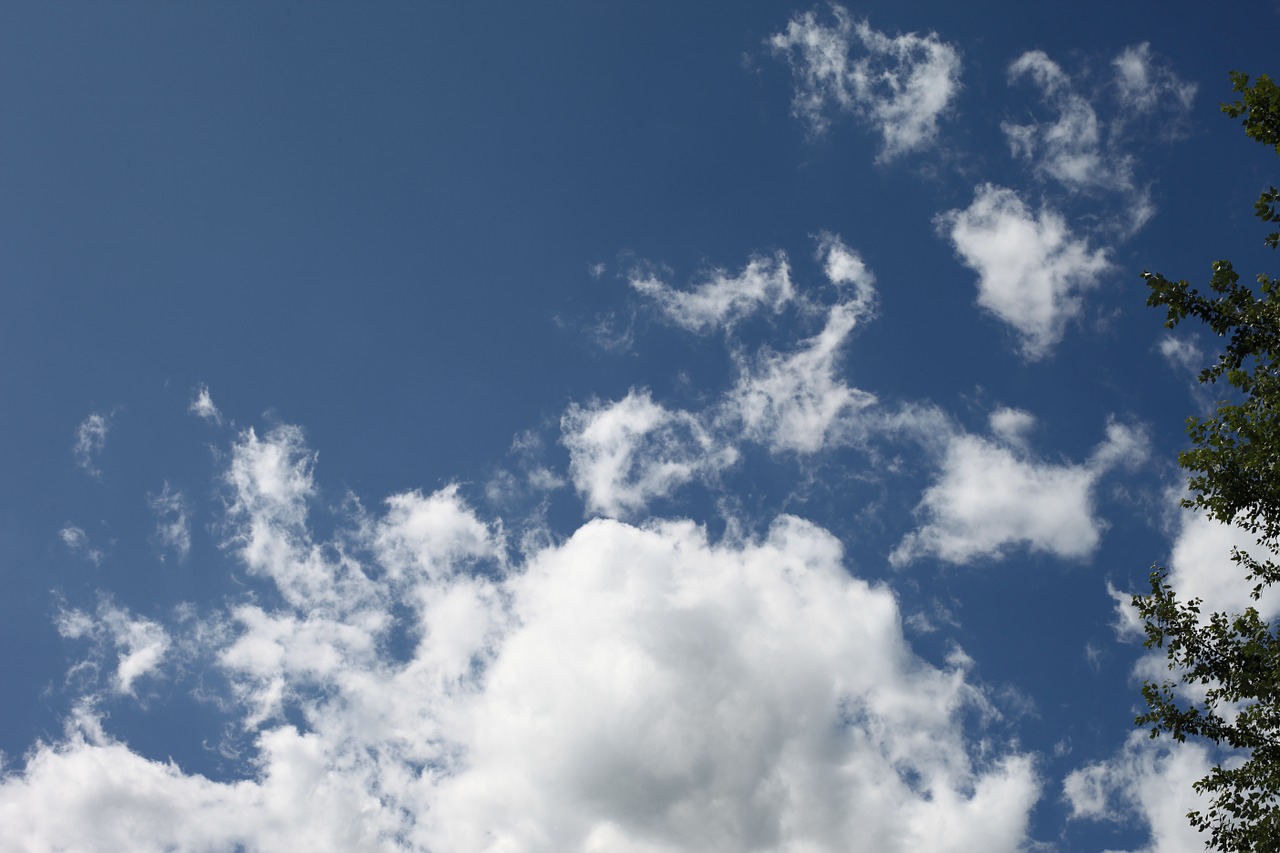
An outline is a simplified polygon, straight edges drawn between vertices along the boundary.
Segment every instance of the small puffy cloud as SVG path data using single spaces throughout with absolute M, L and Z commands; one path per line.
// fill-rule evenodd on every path
M 467 568 L 477 560 L 498 558 L 501 552 L 500 535 L 479 520 L 459 496 L 457 485 L 451 485 L 428 496 L 415 492 L 400 493 L 387 499 L 387 513 L 378 525 L 375 541 L 380 564 L 395 578 L 420 570 L 432 578 Z
M 1198 744 L 1151 740 L 1144 731 L 1134 731 L 1114 757 L 1072 771 L 1064 780 L 1063 795 L 1071 810 L 1071 819 L 1105 820 L 1130 824 L 1136 819 L 1144 823 L 1151 833 L 1149 843 L 1133 853 L 1202 853 L 1207 839 L 1187 822 L 1186 813 L 1206 806 L 1193 789 L 1192 784 L 1208 774 L 1211 764 L 1207 750 Z
M 148 504 L 157 521 L 155 540 L 163 551 L 172 551 L 180 561 L 185 560 L 191 549 L 190 524 L 186 500 L 182 492 L 171 488 L 166 480 L 159 494 L 148 494 L 147 498 Z
M 937 138 L 939 121 L 960 88 L 961 61 L 958 50 L 932 33 L 922 36 L 913 33 L 892 37 L 873 29 L 866 20 L 855 20 L 843 6 L 832 5 L 832 23 L 821 22 L 813 10 L 794 16 L 785 29 L 768 40 L 775 53 L 786 55 L 796 81 L 792 113 L 819 134 L 830 126 L 829 110 L 853 114 L 879 132 L 883 140 L 879 160 L 886 161 L 930 144 Z
M 589 511 L 621 517 L 642 511 L 652 499 L 666 496 L 702 474 L 712 474 L 736 462 L 736 450 L 723 444 L 691 413 L 670 410 L 655 402 L 648 390 L 632 391 L 620 401 L 583 406 L 572 404 L 561 420 L 562 442 L 570 453 L 570 476 L 576 489 L 584 496 Z
M 963 262 L 978 274 L 978 304 L 1014 328 L 1020 336 L 1022 354 L 1031 361 L 1045 357 L 1063 335 L 1067 322 L 1082 313 L 1081 293 L 1097 286 L 1101 275 L 1111 269 L 1106 250 L 1089 248 L 1088 241 L 1074 237 L 1061 216 L 1048 208 L 1034 214 L 1013 190 L 988 184 L 978 186 L 973 203 L 966 209 L 948 211 L 937 218 L 938 229 L 949 239 Z
M 842 289 L 852 289 L 853 297 L 850 303 L 861 313 L 867 313 L 873 308 L 876 298 L 875 277 L 867 266 L 858 252 L 848 247 L 839 236 L 825 232 L 818 237 L 818 257 L 822 261 L 825 275 L 831 283 Z
M 1003 559 L 1012 549 L 1023 549 L 1079 560 L 1094 553 L 1105 524 L 1094 515 L 1093 494 L 1100 477 L 1115 466 L 1135 464 L 1146 456 L 1146 437 L 1140 430 L 1113 422 L 1108 424 L 1106 438 L 1083 464 L 1058 464 L 1037 459 L 1027 452 L 1024 436 L 1031 423 L 1026 413 L 1002 409 L 991 417 L 995 440 L 968 434 L 955 434 L 946 448 L 939 477 L 926 491 L 916 512 L 925 520 L 919 529 L 907 535 L 890 556 L 892 564 L 901 566 L 928 555 L 950 563 L 967 564 L 983 559 Z
M 99 565 L 104 556 L 102 551 L 91 546 L 86 532 L 82 528 L 68 523 L 59 532 L 59 537 L 66 547 L 73 553 L 82 555 L 95 565 Z
M 196 394 L 188 408 L 189 412 L 211 423 L 219 426 L 222 422 L 222 416 L 212 399 L 208 387 L 202 384 L 196 388 Z
M 1023 410 L 1012 408 L 1002 408 L 993 412 L 989 417 L 990 428 L 994 436 L 1007 445 L 1013 446 L 1023 450 L 1027 450 L 1028 434 L 1035 425 L 1035 419 L 1033 415 Z
M 1191 109 L 1198 88 L 1196 84 L 1182 81 L 1165 62 L 1153 55 L 1148 42 L 1126 48 L 1113 62 L 1120 102 L 1123 107 L 1141 113 L 1151 113 L 1166 104 L 1184 113 Z
M 694 332 L 704 332 L 729 327 L 762 309 L 777 314 L 796 296 L 785 252 L 777 251 L 770 257 L 759 256 L 752 259 L 736 277 L 721 269 L 712 269 L 704 281 L 690 290 L 676 290 L 651 275 L 635 274 L 630 279 L 631 287 L 652 300 L 672 323 Z
M 108 432 L 110 428 L 110 416 L 95 412 L 90 414 L 76 429 L 73 452 L 77 465 L 94 477 L 100 477 L 101 473 L 95 466 L 95 458 L 105 447 Z
M 1198 344 L 1187 338 L 1169 335 L 1161 339 L 1158 345 L 1159 352 L 1171 366 L 1197 376 L 1206 363 L 1204 354 Z
M 103 600 L 93 614 L 78 610 L 63 610 L 54 622 L 60 634 L 67 639 L 88 640 L 92 643 L 90 667 L 97 668 L 98 662 L 114 656 L 112 688 L 115 693 L 133 695 L 135 681 L 159 668 L 171 645 L 170 638 L 164 627 L 158 622 L 144 618 L 135 618 L 126 610 Z

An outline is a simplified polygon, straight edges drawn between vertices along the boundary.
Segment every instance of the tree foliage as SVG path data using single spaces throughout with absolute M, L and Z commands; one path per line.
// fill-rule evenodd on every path
M 1143 684 L 1148 709 L 1136 722 L 1180 742 L 1189 737 L 1203 738 L 1234 752 L 1194 786 L 1208 798 L 1209 807 L 1188 814 L 1192 826 L 1209 833 L 1207 847 L 1223 851 L 1280 851 L 1280 626 L 1263 619 L 1254 606 L 1239 614 L 1201 613 L 1202 600 L 1179 601 L 1165 571 L 1158 568 L 1151 574 L 1152 594 L 1133 598 L 1145 624 L 1147 647 L 1165 649 L 1173 679 Z M 1207 294 L 1182 281 L 1172 282 L 1157 273 L 1143 273 L 1150 290 L 1148 305 L 1165 308 L 1170 329 L 1192 316 L 1227 341 L 1216 362 L 1200 372 L 1201 383 L 1225 383 L 1233 389 L 1232 400 L 1219 402 L 1212 416 L 1187 420 L 1192 447 L 1179 455 L 1179 463 L 1188 471 L 1190 496 L 1182 503 L 1224 523 L 1233 523 L 1253 535 L 1260 547 L 1255 555 L 1236 548 L 1231 555 L 1253 587 L 1254 601 L 1280 579 L 1280 569 L 1270 556 L 1280 552 L 1280 281 L 1259 274 L 1254 285 L 1243 284 L 1229 261 L 1215 261 Z M 1263 74 L 1251 86 L 1248 75 L 1232 71 L 1231 80 L 1240 100 L 1222 106 L 1223 113 L 1241 120 L 1248 136 L 1280 152 L 1280 88 Z M 1280 222 L 1280 194 L 1273 185 L 1261 193 L 1254 212 L 1265 222 Z M 1280 245 L 1280 231 L 1264 238 L 1269 247 Z

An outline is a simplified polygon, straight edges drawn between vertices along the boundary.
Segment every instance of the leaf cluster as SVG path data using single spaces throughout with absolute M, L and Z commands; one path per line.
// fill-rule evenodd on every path
M 1240 614 L 1202 613 L 1202 600 L 1179 601 L 1163 568 L 1151 574 L 1151 593 L 1132 600 L 1144 622 L 1147 647 L 1166 650 L 1169 671 L 1178 679 L 1144 683 L 1142 693 L 1149 709 L 1135 720 L 1155 737 L 1166 734 L 1179 742 L 1197 736 L 1234 752 L 1194 786 L 1210 799 L 1208 809 L 1187 814 L 1192 826 L 1209 833 L 1207 846 L 1220 851 L 1280 851 L 1280 634 L 1253 606 Z M 1142 274 L 1149 288 L 1148 306 L 1166 308 L 1166 326 L 1172 328 L 1189 317 L 1199 320 L 1226 343 L 1216 362 L 1200 372 L 1201 383 L 1230 385 L 1232 399 L 1220 401 L 1211 417 L 1187 419 L 1191 447 L 1178 455 L 1181 466 L 1188 471 L 1190 496 L 1182 504 L 1250 532 L 1265 553 L 1280 552 L 1280 288 L 1270 276 L 1258 275 L 1255 287 L 1243 284 L 1229 261 L 1215 261 L 1207 294 L 1183 280 L 1174 282 L 1155 272 Z M 1241 119 L 1248 136 L 1280 152 L 1280 89 L 1264 74 L 1251 86 L 1247 75 L 1232 71 L 1233 88 L 1242 98 L 1221 108 L 1225 114 Z M 1235 548 L 1231 557 L 1253 584 L 1254 600 L 1280 579 L 1280 566 Z M 1280 192 L 1269 186 L 1255 206 L 1255 214 L 1265 222 L 1280 221 Z M 1280 246 L 1280 231 L 1266 236 L 1265 245 Z M 1204 698 L 1187 700 L 1179 689 Z

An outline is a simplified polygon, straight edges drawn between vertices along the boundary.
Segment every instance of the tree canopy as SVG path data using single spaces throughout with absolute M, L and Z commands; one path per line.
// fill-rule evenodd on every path
M 1204 738 L 1233 753 L 1194 786 L 1208 798 L 1208 808 L 1188 813 L 1191 824 L 1208 835 L 1207 847 L 1224 851 L 1280 851 L 1280 626 L 1263 618 L 1254 606 L 1241 613 L 1203 612 L 1200 598 L 1180 602 L 1164 568 L 1151 573 L 1152 593 L 1133 600 L 1145 624 L 1146 646 L 1166 650 L 1171 679 L 1143 684 L 1148 709 L 1136 722 L 1180 742 L 1190 737 Z M 1189 476 L 1189 495 L 1182 504 L 1250 532 L 1259 547 L 1254 554 L 1236 548 L 1231 556 L 1253 586 L 1254 601 L 1280 579 L 1280 568 L 1272 558 L 1280 551 L 1280 297 L 1277 280 L 1258 274 L 1255 285 L 1243 283 L 1228 260 L 1214 261 L 1207 294 L 1183 281 L 1172 282 L 1156 272 L 1142 274 L 1150 289 L 1148 305 L 1167 309 L 1166 326 L 1172 328 L 1192 316 L 1227 341 L 1216 362 L 1200 372 L 1201 383 L 1230 385 L 1232 400 L 1220 401 L 1211 417 L 1187 419 L 1191 447 L 1178 455 Z M 1280 152 L 1280 89 L 1264 74 L 1251 84 L 1248 75 L 1232 71 L 1231 78 L 1238 100 L 1221 106 L 1229 117 L 1240 119 L 1248 136 Z M 1280 221 L 1280 194 L 1273 185 L 1261 193 L 1254 212 L 1265 222 Z M 1264 237 L 1271 249 L 1280 244 L 1280 231 Z

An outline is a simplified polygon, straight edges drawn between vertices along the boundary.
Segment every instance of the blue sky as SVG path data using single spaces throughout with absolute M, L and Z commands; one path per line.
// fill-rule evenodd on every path
M 1274 175 L 1273 157 L 1218 113 L 1231 70 L 1273 73 L 1275 4 L 1239 6 L 1231 18 L 1200 5 L 1085 3 L 1064 9 L 996 4 L 534 3 L 530 4 L 11 4 L 0 10 L 0 390 L 6 402 L 0 463 L 0 753 L 0 849 L 553 851 L 1175 851 L 1203 849 L 1183 818 L 1212 752 L 1146 740 L 1132 729 L 1141 677 L 1159 673 L 1125 603 L 1158 561 L 1181 591 L 1232 608 L 1245 601 L 1228 564 L 1237 532 L 1178 511 L 1183 421 L 1214 399 L 1193 381 L 1214 343 L 1144 307 L 1143 268 L 1203 281 L 1219 256 L 1247 275 L 1268 268 L 1251 203 Z

